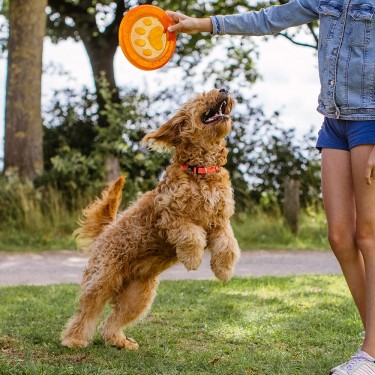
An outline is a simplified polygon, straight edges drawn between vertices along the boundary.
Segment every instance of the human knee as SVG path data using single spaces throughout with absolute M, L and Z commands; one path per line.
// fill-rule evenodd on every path
M 343 231 L 329 231 L 328 235 L 328 239 L 331 247 L 333 250 L 342 251 L 343 249 L 352 248 L 355 242 L 355 238 L 353 233 L 353 235 L 348 234 Z
M 358 247 L 362 252 L 366 252 L 370 251 L 371 253 L 375 255 L 375 228 L 371 226 L 367 225 L 362 225 L 357 229 L 356 236 L 356 243 Z
M 332 231 L 328 233 L 328 239 L 331 247 L 335 255 L 339 261 L 350 261 L 358 255 L 358 251 L 355 243 L 355 239 L 354 235 L 348 235 L 347 233 L 343 233 Z

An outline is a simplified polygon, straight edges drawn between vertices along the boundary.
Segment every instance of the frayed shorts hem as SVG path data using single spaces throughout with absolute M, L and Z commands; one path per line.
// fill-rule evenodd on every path
M 356 121 L 340 120 L 328 118 L 325 118 L 319 133 L 316 145 L 316 148 L 320 151 L 324 148 L 334 149 L 346 151 L 349 151 L 353 148 L 362 145 L 375 145 L 375 120 L 363 121 Z

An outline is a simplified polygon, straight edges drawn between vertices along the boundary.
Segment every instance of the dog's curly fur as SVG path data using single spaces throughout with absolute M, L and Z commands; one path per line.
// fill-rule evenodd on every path
M 190 271 L 199 268 L 205 248 L 211 251 L 211 268 L 218 279 L 225 282 L 230 279 L 234 265 L 239 256 L 239 249 L 229 221 L 234 211 L 234 202 L 228 171 L 222 167 L 226 163 L 227 151 L 224 138 L 231 130 L 230 112 L 234 101 L 225 91 L 215 89 L 207 93 L 200 94 L 186 103 L 174 117 L 158 129 L 145 136 L 144 143 L 156 147 L 175 148 L 173 159 L 159 185 L 153 190 L 146 193 L 129 208 L 117 216 L 117 212 L 125 179 L 121 177 L 102 193 L 101 197 L 84 210 L 80 228 L 75 232 L 82 247 L 92 253 L 83 275 L 78 313 L 71 318 L 62 334 L 62 345 L 69 347 L 85 347 L 95 333 L 97 320 L 106 302 L 112 303 L 113 311 L 102 325 L 102 336 L 108 344 L 121 348 L 136 349 L 138 344 L 124 335 L 122 328 L 140 319 L 149 309 L 155 296 L 158 274 L 179 261 Z M 197 166 L 220 166 L 220 170 L 207 174 L 196 174 L 182 168 L 182 164 Z M 202 119 L 211 108 L 217 108 L 225 99 L 226 105 L 223 115 L 208 123 Z

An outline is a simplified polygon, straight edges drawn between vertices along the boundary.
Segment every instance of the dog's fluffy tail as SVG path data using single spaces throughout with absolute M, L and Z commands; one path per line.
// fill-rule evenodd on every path
M 96 200 L 82 211 L 82 216 L 77 223 L 81 226 L 74 231 L 73 235 L 76 239 L 78 248 L 87 253 L 90 249 L 91 245 L 99 234 L 102 232 L 103 228 L 113 221 L 116 217 L 119 206 L 121 202 L 122 192 L 125 182 L 125 178 L 121 175 L 117 180 L 110 184 L 109 187 L 102 192 L 101 198 L 97 197 Z

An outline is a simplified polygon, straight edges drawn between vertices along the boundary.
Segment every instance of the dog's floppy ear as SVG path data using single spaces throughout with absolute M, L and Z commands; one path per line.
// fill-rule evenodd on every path
M 180 137 L 181 129 L 185 120 L 185 116 L 181 113 L 175 116 L 156 130 L 149 133 L 143 138 L 142 143 L 144 146 L 149 145 L 154 148 L 169 148 L 177 146 L 180 142 Z

